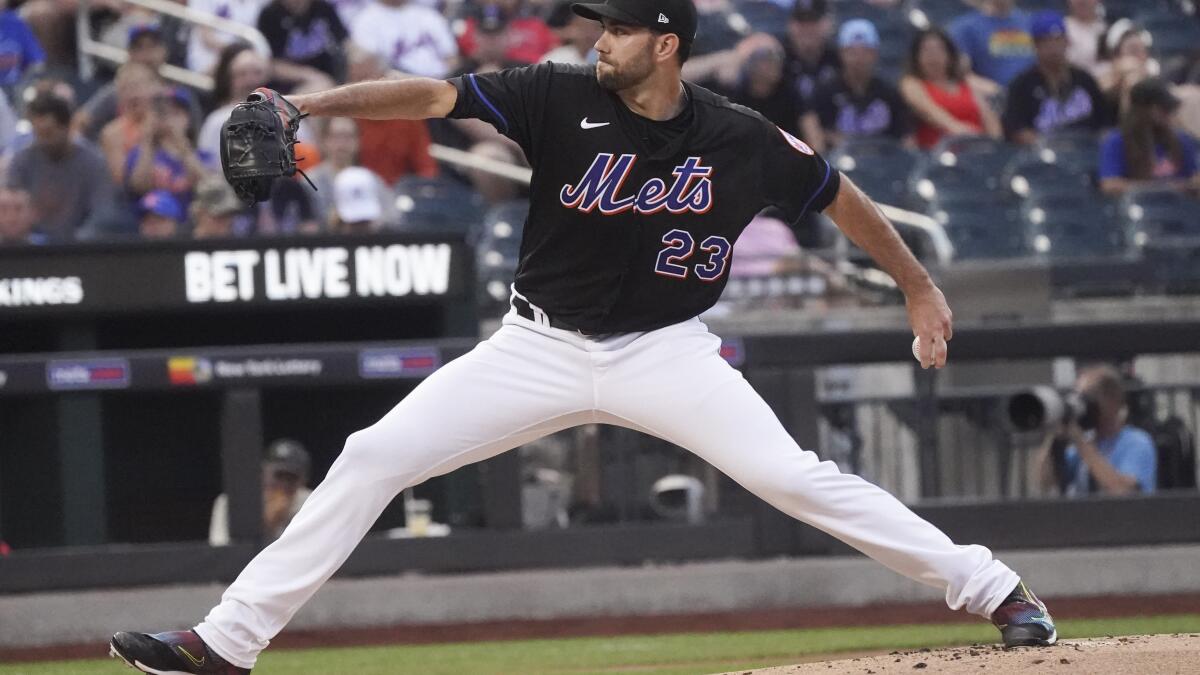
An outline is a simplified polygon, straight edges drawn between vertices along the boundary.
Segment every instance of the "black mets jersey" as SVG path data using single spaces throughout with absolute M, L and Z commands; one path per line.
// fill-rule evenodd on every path
M 672 121 L 657 123 L 635 117 L 616 94 L 598 85 L 594 67 L 548 63 L 485 74 L 469 74 L 449 80 L 459 92 L 451 118 L 480 118 L 520 145 L 533 168 L 529 216 L 525 224 L 515 285 L 517 292 L 563 323 L 589 333 L 647 331 L 691 318 L 715 305 L 727 280 L 733 244 L 750 220 L 765 207 L 776 206 L 794 223 L 808 210 L 823 210 L 837 196 L 839 173 L 801 141 L 785 133 L 757 113 L 687 82 L 688 110 Z M 664 134 L 646 133 L 647 125 L 663 125 Z

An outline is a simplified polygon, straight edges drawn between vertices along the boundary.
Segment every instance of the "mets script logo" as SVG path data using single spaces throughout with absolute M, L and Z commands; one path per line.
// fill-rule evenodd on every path
M 714 205 L 711 179 L 712 167 L 700 165 L 701 157 L 688 157 L 683 164 L 675 167 L 672 172 L 674 179 L 669 187 L 662 178 L 650 178 L 633 194 L 618 196 L 637 158 L 635 154 L 623 154 L 618 157 L 610 153 L 599 153 L 581 179 L 575 185 L 565 184 L 560 192 L 560 201 L 566 207 L 589 213 L 598 208 L 603 215 L 616 215 L 630 210 L 642 214 L 653 214 L 665 209 L 674 214 L 689 212 L 704 214 Z

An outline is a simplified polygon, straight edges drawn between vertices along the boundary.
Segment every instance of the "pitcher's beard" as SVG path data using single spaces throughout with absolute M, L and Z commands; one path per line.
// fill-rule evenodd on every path
M 598 83 L 607 90 L 615 92 L 630 88 L 644 81 L 652 73 L 652 65 L 648 60 L 641 64 L 628 64 L 625 68 L 619 69 L 611 64 L 597 63 L 596 75 Z M 635 69 L 635 65 L 643 65 L 644 67 Z

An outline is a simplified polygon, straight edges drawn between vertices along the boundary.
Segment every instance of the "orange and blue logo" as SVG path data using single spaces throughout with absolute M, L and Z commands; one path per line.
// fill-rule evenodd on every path
M 198 357 L 170 357 L 167 364 L 168 378 L 171 385 L 192 385 L 203 384 L 211 381 L 213 373 L 212 363 L 207 359 Z

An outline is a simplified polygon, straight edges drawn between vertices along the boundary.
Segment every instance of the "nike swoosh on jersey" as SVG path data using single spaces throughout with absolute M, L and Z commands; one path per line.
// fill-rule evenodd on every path
M 585 116 L 580 123 L 580 127 L 585 130 L 590 129 L 606 126 L 610 124 L 610 122 L 589 122 Z

